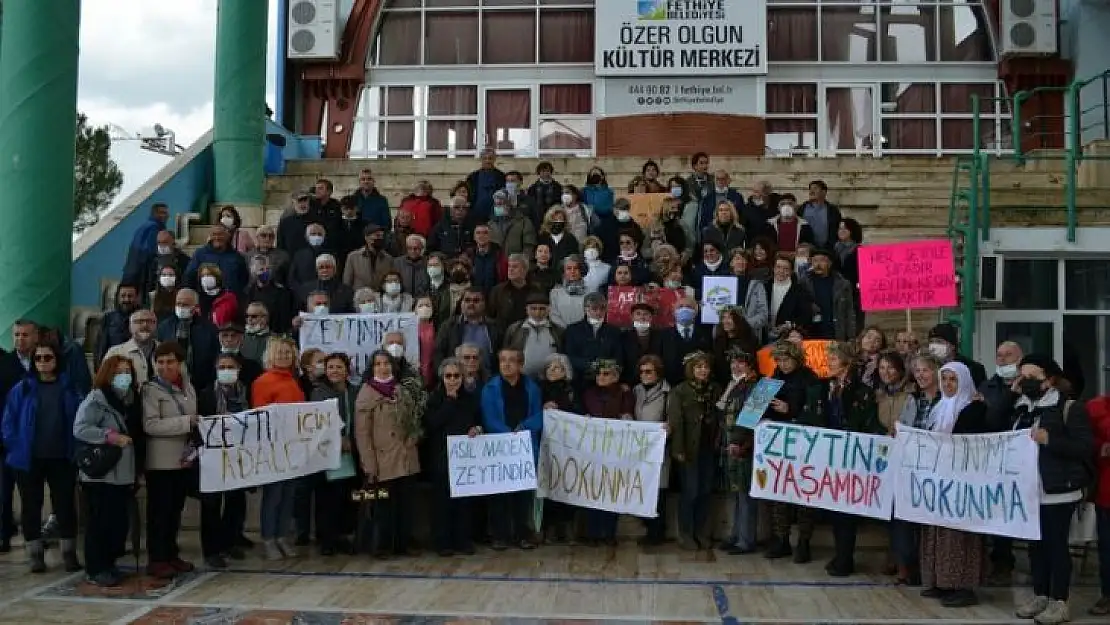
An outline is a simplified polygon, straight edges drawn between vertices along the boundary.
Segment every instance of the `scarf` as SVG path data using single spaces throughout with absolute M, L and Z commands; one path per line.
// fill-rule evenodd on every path
M 850 254 L 856 251 L 858 244 L 853 241 L 837 241 L 834 245 L 834 250 L 842 264 Z
M 226 385 L 217 383 L 215 396 L 217 414 L 228 414 L 240 412 L 247 409 L 245 399 L 245 386 L 238 382 L 233 385 Z
M 1059 390 L 1050 387 L 1040 399 L 1035 402 L 1023 395 L 1016 401 L 1012 430 L 1027 429 L 1038 426 L 1043 408 L 1055 406 L 1059 403 L 1060 397 Z
M 961 411 L 972 402 L 976 391 L 968 368 L 960 362 L 950 362 L 941 367 L 938 376 L 946 371 L 954 373 L 958 379 L 958 387 L 954 395 L 948 396 L 941 391 L 943 396 L 931 409 L 928 418 L 929 429 L 935 432 L 951 434 Z
M 395 378 L 391 378 L 387 380 L 379 380 L 375 378 L 371 378 L 367 383 L 372 388 L 387 398 L 392 400 L 396 398 L 397 383 Z
M 581 296 L 585 294 L 586 289 L 584 280 L 564 280 L 564 288 L 569 295 L 574 296 Z

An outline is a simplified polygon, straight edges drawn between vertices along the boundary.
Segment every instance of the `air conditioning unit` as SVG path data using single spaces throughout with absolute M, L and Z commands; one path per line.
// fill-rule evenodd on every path
M 1001 41 L 1001 51 L 1003 55 L 1051 55 L 1059 52 L 1057 0 L 1002 0 L 1000 4 L 1001 22 L 999 37 Z
M 339 18 L 340 0 L 291 0 L 289 5 L 288 22 L 287 55 L 288 59 L 307 61 L 334 61 L 339 57 L 341 31 Z
M 978 294 L 977 303 L 1001 304 L 1003 300 L 1003 270 L 1004 264 L 1002 255 L 982 254 L 978 266 Z

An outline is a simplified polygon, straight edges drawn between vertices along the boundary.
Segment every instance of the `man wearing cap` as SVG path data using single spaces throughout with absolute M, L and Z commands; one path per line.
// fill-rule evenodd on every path
M 440 252 L 448 257 L 452 257 L 469 252 L 474 247 L 473 234 L 474 223 L 469 214 L 469 206 L 465 197 L 456 196 L 451 199 L 446 215 L 433 228 L 428 239 L 428 248 L 434 252 Z
M 225 323 L 219 327 L 219 339 L 221 355 L 234 355 L 240 363 L 239 380 L 249 388 L 262 373 L 262 366 L 253 360 L 244 357 L 241 352 L 244 336 L 244 328 L 237 323 Z
M 364 245 L 364 232 L 366 224 L 359 215 L 357 204 L 353 196 L 346 196 L 340 199 L 341 213 L 341 218 L 334 231 L 329 232 L 330 243 L 337 258 L 340 262 L 340 270 L 342 274 L 342 268 L 349 254 L 360 248 Z
M 810 254 L 811 271 L 799 279 L 799 283 L 807 288 L 814 302 L 815 309 L 809 337 L 816 339 L 828 339 L 840 341 L 853 341 L 858 335 L 857 322 L 854 303 L 853 285 L 833 268 L 831 254 L 825 249 L 814 249 Z
M 303 191 L 294 193 L 292 210 L 284 213 L 279 222 L 277 229 L 277 247 L 284 250 L 291 258 L 300 250 L 308 246 L 305 235 L 308 225 L 320 222 L 310 211 L 309 194 Z
M 343 282 L 354 291 L 364 288 L 369 288 L 375 291 L 380 291 L 383 279 L 393 266 L 393 257 L 384 251 L 384 244 L 385 230 L 379 225 L 371 223 L 364 226 L 363 231 L 364 245 L 347 256 L 343 272 Z
M 575 383 L 582 385 L 593 380 L 592 364 L 599 359 L 606 359 L 623 363 L 622 336 L 618 327 L 606 323 L 607 299 L 599 293 L 590 293 L 584 297 L 585 318 L 568 326 L 564 336 L 564 352 L 570 361 L 573 371 Z
M 548 357 L 561 351 L 565 330 L 549 320 L 549 298 L 546 293 L 534 292 L 527 296 L 526 318 L 511 324 L 505 334 L 503 347 L 521 351 L 524 356 L 524 374 L 533 377 L 541 377 Z
M 507 255 L 522 254 L 527 258 L 533 258 L 536 242 L 536 230 L 531 220 L 515 206 L 511 202 L 507 190 L 499 190 L 493 194 L 493 214 L 488 223 L 491 241 L 498 246 Z
M 928 348 L 931 353 L 943 362 L 960 362 L 968 368 L 977 389 L 981 387 L 987 378 L 985 367 L 980 363 L 959 353 L 959 338 L 956 326 L 950 323 L 941 323 L 931 329 L 928 336 Z
M 639 302 L 632 306 L 631 311 L 632 327 L 624 330 L 622 334 L 622 350 L 624 359 L 622 363 L 622 382 L 634 387 L 639 381 L 638 363 L 642 357 L 649 354 L 661 354 L 663 331 L 653 328 L 653 321 L 656 311 L 650 304 Z

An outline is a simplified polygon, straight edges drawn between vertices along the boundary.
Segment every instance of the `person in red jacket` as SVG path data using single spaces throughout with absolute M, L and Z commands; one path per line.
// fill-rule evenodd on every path
M 1090 610 L 1090 614 L 1100 616 L 1110 615 L 1110 395 L 1103 395 L 1090 400 L 1086 406 L 1093 432 L 1097 456 L 1096 461 L 1096 487 L 1095 496 L 1101 597 Z
M 235 294 L 225 288 L 222 272 L 216 264 L 206 263 L 200 266 L 198 274 L 201 287 L 200 304 L 202 314 L 208 314 L 213 324 L 218 327 L 238 320 L 240 309 L 238 298 Z
M 428 238 L 433 228 L 442 219 L 443 211 L 442 205 L 433 195 L 433 188 L 427 180 L 421 180 L 416 185 L 412 194 L 403 199 L 399 206 L 399 210 L 406 211 L 412 214 L 412 227 L 414 232 Z

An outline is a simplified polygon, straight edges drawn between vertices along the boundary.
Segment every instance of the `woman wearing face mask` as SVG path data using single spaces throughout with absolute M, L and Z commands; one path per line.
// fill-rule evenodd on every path
M 244 552 L 235 543 L 246 516 L 246 489 L 200 494 L 201 516 L 201 546 L 206 565 L 211 569 L 224 569 L 228 567 L 227 558 L 241 560 L 245 558 Z M 249 410 L 251 405 L 249 388 L 240 378 L 242 363 L 237 355 L 223 354 L 216 361 L 216 382 L 210 387 L 199 391 L 197 400 L 199 414 L 207 417 L 237 413 Z
M 561 284 L 555 286 L 550 293 L 550 311 L 549 315 L 551 322 L 565 328 L 572 324 L 582 320 L 585 316 L 584 307 L 584 300 L 588 292 L 584 277 L 583 267 L 585 263 L 576 254 L 566 258 L 563 263 L 563 279 Z
M 325 377 L 317 382 L 310 396 L 310 401 L 322 401 L 336 399 L 341 420 L 341 451 L 342 457 L 340 469 L 326 472 L 321 480 L 316 480 L 315 497 L 316 503 L 315 518 L 321 555 L 326 557 L 340 553 L 351 553 L 353 545 L 348 537 L 354 532 L 356 521 L 350 495 L 360 482 L 357 472 L 358 462 L 354 452 L 353 426 L 358 386 L 350 382 L 350 359 L 345 353 L 331 353 L 325 359 Z
M 738 211 L 731 201 L 725 200 L 718 203 L 716 208 L 713 222 L 704 228 L 701 233 L 701 241 L 716 240 L 727 253 L 738 248 L 745 248 L 747 244 L 747 233 L 740 220 Z
M 220 213 L 219 222 L 229 231 L 229 245 L 238 252 L 249 258 L 249 254 L 255 249 L 255 242 L 249 231 L 241 229 L 242 223 L 241 217 L 235 206 L 227 205 L 221 209 Z
M 814 244 L 814 237 L 811 226 L 798 215 L 796 203 L 792 196 L 787 195 L 780 200 L 779 215 L 767 221 L 770 229 L 774 234 L 774 239 L 780 252 L 795 252 L 800 243 Z
M 594 166 L 588 171 L 580 198 L 599 215 L 613 214 L 615 195 L 609 186 L 605 172 L 600 167 Z M 564 191 L 572 185 L 568 185 L 564 187 Z
M 535 290 L 547 293 L 561 280 L 558 268 L 553 264 L 552 249 L 548 244 L 537 244 L 534 254 L 534 260 L 527 276 L 528 282 Z
M 737 249 L 732 251 L 728 264 L 732 274 L 737 277 L 737 292 L 743 295 L 741 305 L 745 319 L 756 337 L 762 337 L 763 333 L 769 324 L 769 314 L 766 285 L 757 279 L 751 278 L 748 269 L 750 261 L 747 251 Z
M 354 294 L 353 299 L 354 306 L 356 311 L 361 314 L 372 314 L 381 312 L 380 295 L 368 287 L 359 288 Z
M 385 274 L 382 283 L 382 294 L 379 300 L 380 312 L 387 313 L 413 312 L 414 303 L 412 294 L 402 292 L 402 283 L 400 271 L 392 270 Z
M 420 356 L 420 373 L 427 389 L 433 388 L 437 382 L 434 363 L 436 340 L 436 330 L 434 318 L 434 306 L 431 296 L 422 296 L 416 300 L 415 306 L 418 322 L 418 336 Z
M 395 359 L 385 351 L 376 351 L 371 358 L 371 367 L 356 399 L 355 420 L 355 442 L 361 468 L 367 484 L 379 490 L 386 490 L 389 495 L 377 504 L 374 518 L 377 542 L 373 550 L 377 556 L 408 555 L 411 530 L 410 510 L 412 477 L 420 471 L 417 445 L 423 435 L 421 416 L 407 387 L 401 383 Z
M 468 257 L 463 256 L 451 260 L 448 267 L 449 284 L 448 288 L 449 298 L 449 313 L 447 317 L 443 317 L 440 321 L 442 323 L 455 316 L 460 314 L 460 304 L 463 298 L 472 285 L 471 277 L 472 273 L 472 266 Z
M 673 264 L 662 273 L 662 284 L 663 288 L 675 290 L 679 290 L 678 298 L 685 297 L 696 300 L 695 289 L 685 283 L 685 276 L 681 266 L 677 262 Z
M 978 604 L 977 590 L 985 580 L 987 561 L 983 536 L 958 530 L 934 526 L 923 526 L 920 557 L 922 582 L 926 589 L 921 592 L 923 597 L 939 599 L 944 607 L 968 607 Z M 986 432 L 986 404 L 976 398 L 976 390 L 967 366 L 957 362 L 951 362 L 939 368 L 941 398 L 929 410 L 925 429 L 944 434 L 977 434 Z
M 446 257 L 441 253 L 435 252 L 428 255 L 426 270 L 428 277 L 428 287 L 422 294 L 430 298 L 432 302 L 433 310 L 432 322 L 438 325 L 442 321 L 450 318 L 453 314 L 455 303 L 452 297 L 452 292 L 446 269 L 448 263 Z
M 603 292 L 609 281 L 612 266 L 601 259 L 603 245 L 600 239 L 594 235 L 585 239 L 583 245 L 583 258 L 585 259 L 587 271 L 584 280 L 587 293 L 598 292 Z
M 724 250 L 720 241 L 710 240 L 703 243 L 700 247 L 702 253 L 701 261 L 695 264 L 690 272 L 690 276 L 687 282 L 693 286 L 696 294 L 700 299 L 703 280 L 706 276 L 728 276 L 731 272 L 724 258 Z
M 568 211 L 559 205 L 548 210 L 544 217 L 537 241 L 537 246 L 546 245 L 550 251 L 551 256 L 550 265 L 554 267 L 561 267 L 564 259 L 568 256 L 580 253 L 580 240 L 568 230 Z
M 876 398 L 879 420 L 888 435 L 895 436 L 897 427 L 905 415 L 906 420 L 912 423 L 916 415 L 916 404 L 912 394 L 913 384 L 906 370 L 906 365 L 901 355 L 893 351 L 884 351 L 877 358 L 877 375 Z M 918 569 L 919 530 L 916 524 L 894 518 L 890 523 L 890 540 L 887 560 L 889 564 L 883 571 L 890 575 L 896 575 L 896 585 L 920 585 L 920 574 Z
M 592 383 L 588 383 L 583 394 L 583 407 L 586 414 L 593 418 L 617 420 L 632 420 L 635 403 L 633 395 L 626 385 L 620 383 L 621 368 L 615 360 L 602 359 L 592 363 L 594 378 Z M 617 513 L 587 508 L 587 545 L 615 547 L 617 543 L 616 536 L 617 522 L 619 517 Z
M 156 289 L 151 293 L 151 308 L 159 321 L 173 316 L 177 293 L 179 289 L 177 270 L 172 266 L 168 265 L 160 268 L 158 273 Z
M 566 229 L 568 233 L 574 236 L 577 241 L 583 241 L 588 235 L 593 233 L 594 227 L 598 224 L 599 220 L 592 207 L 582 201 L 579 190 L 572 185 L 565 185 L 562 195 L 560 207 L 564 209 L 564 213 L 566 217 Z M 611 212 L 607 215 L 611 218 Z
M 89 582 L 101 587 L 118 587 L 125 576 L 116 565 L 116 558 L 125 551 L 129 532 L 130 514 L 139 473 L 142 467 L 132 436 L 141 433 L 141 409 L 131 363 L 124 355 L 108 356 L 97 371 L 93 389 L 78 408 L 72 431 L 74 438 L 80 443 L 91 445 L 115 445 L 122 450 L 120 459 L 104 476 L 93 478 L 81 472 L 80 480 L 86 504 L 84 546 L 86 572 Z
M 1015 405 L 1014 430 L 1030 429 L 1030 435 L 1039 446 L 1038 467 L 1041 488 L 1040 507 L 1041 540 L 1029 542 L 1030 565 L 1032 573 L 1033 597 L 1015 611 L 1018 618 L 1031 618 L 1043 625 L 1062 623 L 1071 619 L 1068 603 L 1072 572 L 1069 536 L 1073 515 L 1085 496 L 1084 489 L 1091 485 L 1094 475 L 1095 446 L 1091 423 L 1083 403 L 1067 399 L 1070 389 L 1059 365 L 1049 356 L 1029 353 L 1020 362 L 1019 375 L 1012 387 L 1020 396 Z
M 713 329 L 713 364 L 716 380 L 723 385 L 728 383 L 730 379 L 730 365 L 733 354 L 740 352 L 748 354 L 755 354 L 761 345 L 751 327 L 744 318 L 742 308 L 738 306 L 728 308 L 720 313 L 719 319 L 720 323 Z
M 206 263 L 200 267 L 198 274 L 201 288 L 199 295 L 199 303 L 202 315 L 208 316 L 216 327 L 235 321 L 239 315 L 239 304 L 237 296 L 224 288 L 222 274 L 218 266 Z
M 539 383 L 544 409 L 561 410 L 577 414 L 582 414 L 580 398 L 572 382 L 573 372 L 568 358 L 564 354 L 556 353 L 547 357 Z M 548 499 L 544 503 L 543 530 L 547 544 L 562 545 L 568 542 L 575 543 L 574 526 L 576 508 L 567 504 Z
M 741 555 L 753 553 L 756 548 L 757 503 L 749 496 L 753 469 L 752 460 L 754 445 L 753 430 L 728 423 L 722 460 L 726 472 L 727 484 L 732 512 L 732 526 L 728 538 L 719 545 L 720 549 L 731 555 Z M 727 353 L 725 369 L 729 373 L 725 388 L 717 404 L 723 415 L 738 415 L 752 390 L 760 377 L 755 367 L 754 351 L 733 348 Z
M 664 377 L 664 365 L 659 356 L 648 354 L 640 358 L 636 363 L 635 379 L 639 382 L 632 389 L 634 400 L 634 420 L 639 421 L 661 423 L 667 428 L 667 404 L 671 389 Z M 666 539 L 666 504 L 669 491 L 671 459 L 669 451 L 660 470 L 659 489 L 657 504 L 657 517 L 650 519 L 644 519 L 646 534 L 637 541 L 642 547 L 652 547 L 662 545 Z
M 306 397 L 310 395 L 311 391 L 319 381 L 324 378 L 326 371 L 324 361 L 326 357 L 326 353 L 317 348 L 310 348 L 301 352 L 299 359 L 300 377 L 300 383 L 303 391 Z
M 2 435 L 7 467 L 14 470 L 21 503 L 21 525 L 31 573 L 46 572 L 45 548 L 41 538 L 42 516 L 45 487 L 49 484 L 52 511 L 56 515 L 65 571 L 73 573 L 81 569 L 76 548 L 77 523 L 74 491 L 76 484 L 76 471 L 71 461 L 73 455 L 72 432 L 81 397 L 63 366 L 61 349 L 55 344 L 43 342 L 34 349 L 30 374 L 15 385 L 7 395 L 2 418 Z
M 671 196 L 678 203 L 672 210 L 677 209 L 679 224 L 683 229 L 687 246 L 687 252 L 691 252 L 697 241 L 703 226 L 700 222 L 700 198 L 695 196 L 693 190 L 685 179 L 675 175 L 667 181 Z

